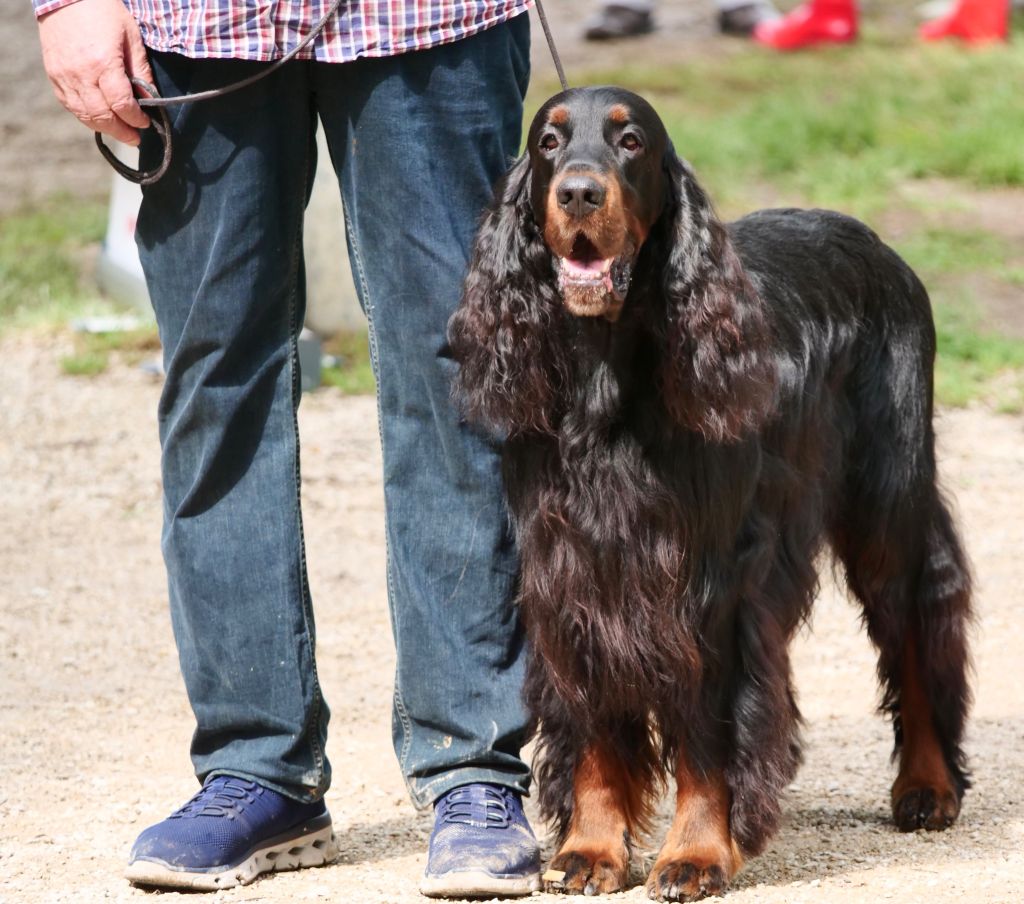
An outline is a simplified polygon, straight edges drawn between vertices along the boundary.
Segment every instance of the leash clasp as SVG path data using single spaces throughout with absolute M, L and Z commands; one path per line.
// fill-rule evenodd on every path
M 170 122 L 165 106 L 150 107 L 151 126 L 156 132 L 163 144 L 163 159 L 159 166 L 151 170 L 133 169 L 119 160 L 104 142 L 100 132 L 95 132 L 95 141 L 102 155 L 118 174 L 131 182 L 141 185 L 150 185 L 159 180 L 167 171 L 172 159 L 171 129 Z M 140 78 L 129 77 L 137 98 L 160 98 L 160 94 L 154 86 Z

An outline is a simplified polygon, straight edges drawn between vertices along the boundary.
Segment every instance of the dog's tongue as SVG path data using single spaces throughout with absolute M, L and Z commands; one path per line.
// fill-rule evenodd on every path
M 613 259 L 601 257 L 593 243 L 581 233 L 576 239 L 570 254 L 562 262 L 566 277 L 593 280 L 610 271 Z
M 610 271 L 613 260 L 612 258 L 604 259 L 600 258 L 580 259 L 569 257 L 562 259 L 563 272 L 566 276 L 582 278 L 593 280 L 600 275 L 607 275 Z

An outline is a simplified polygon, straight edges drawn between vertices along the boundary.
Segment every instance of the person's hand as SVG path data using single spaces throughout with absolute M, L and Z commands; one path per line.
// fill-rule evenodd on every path
M 133 146 L 139 143 L 138 129 L 148 127 L 149 119 L 135 100 L 128 76 L 135 76 L 152 83 L 153 79 L 137 24 L 120 0 L 79 0 L 45 15 L 38 22 L 44 65 L 58 100 L 86 126 Z

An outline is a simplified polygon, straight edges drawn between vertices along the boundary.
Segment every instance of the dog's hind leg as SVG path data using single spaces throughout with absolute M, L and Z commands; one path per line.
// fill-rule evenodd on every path
M 832 529 L 833 546 L 845 566 L 849 585 L 862 604 L 868 632 L 879 653 L 878 672 L 883 692 L 882 708 L 893 720 L 899 771 L 890 796 L 894 818 L 899 830 L 943 829 L 955 822 L 968 781 L 961 745 L 969 702 L 967 631 L 970 619 L 970 573 L 951 515 L 936 486 L 931 401 L 931 355 L 908 354 L 906 345 L 897 353 L 881 341 L 873 344 L 874 358 L 867 363 L 853 398 L 858 424 L 851 441 L 846 481 L 838 501 Z M 918 284 L 914 297 L 920 305 L 928 302 Z M 899 334 L 911 333 L 908 325 Z
M 883 689 L 883 708 L 893 719 L 899 768 L 890 796 L 896 826 L 903 831 L 945 829 L 957 819 L 963 794 L 969 784 L 961 744 L 969 701 L 967 631 L 970 614 L 970 574 L 949 514 L 937 492 L 930 501 L 932 512 L 920 534 L 920 555 L 902 563 L 894 553 L 880 554 L 865 544 L 848 544 L 844 554 L 851 586 L 863 603 L 869 634 L 879 650 L 879 674 Z M 879 572 L 879 562 L 887 565 Z
M 629 869 L 631 839 L 648 819 L 651 789 L 640 782 L 623 757 L 604 744 L 594 743 L 584 748 L 573 770 L 572 810 L 567 831 L 546 875 L 546 891 L 589 895 L 613 892 L 625 888 Z
M 707 896 L 721 894 L 742 865 L 742 855 L 730 832 L 730 793 L 723 771 L 717 770 L 704 774 L 693 769 L 685 753 L 680 753 L 676 770 L 677 796 L 675 817 L 647 881 L 648 897 L 661 901 L 693 901 Z

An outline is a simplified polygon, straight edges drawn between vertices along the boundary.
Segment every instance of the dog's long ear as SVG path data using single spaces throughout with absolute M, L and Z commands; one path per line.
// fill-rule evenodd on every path
M 665 162 L 672 198 L 669 205 L 662 285 L 665 303 L 664 322 L 665 354 L 661 376 L 665 400 L 670 413 L 679 423 L 715 442 L 732 442 L 759 428 L 772 411 L 775 397 L 776 365 L 770 353 L 770 339 L 763 304 L 747 276 L 726 231 L 689 166 L 669 148 Z
M 523 155 L 500 183 L 476 237 L 460 306 L 449 321 L 448 336 L 452 355 L 461 367 L 455 381 L 455 394 L 468 418 L 506 434 L 552 430 L 559 416 L 568 370 L 558 335 L 564 322 L 549 250 L 544 243 L 530 208 L 530 163 L 528 154 Z

